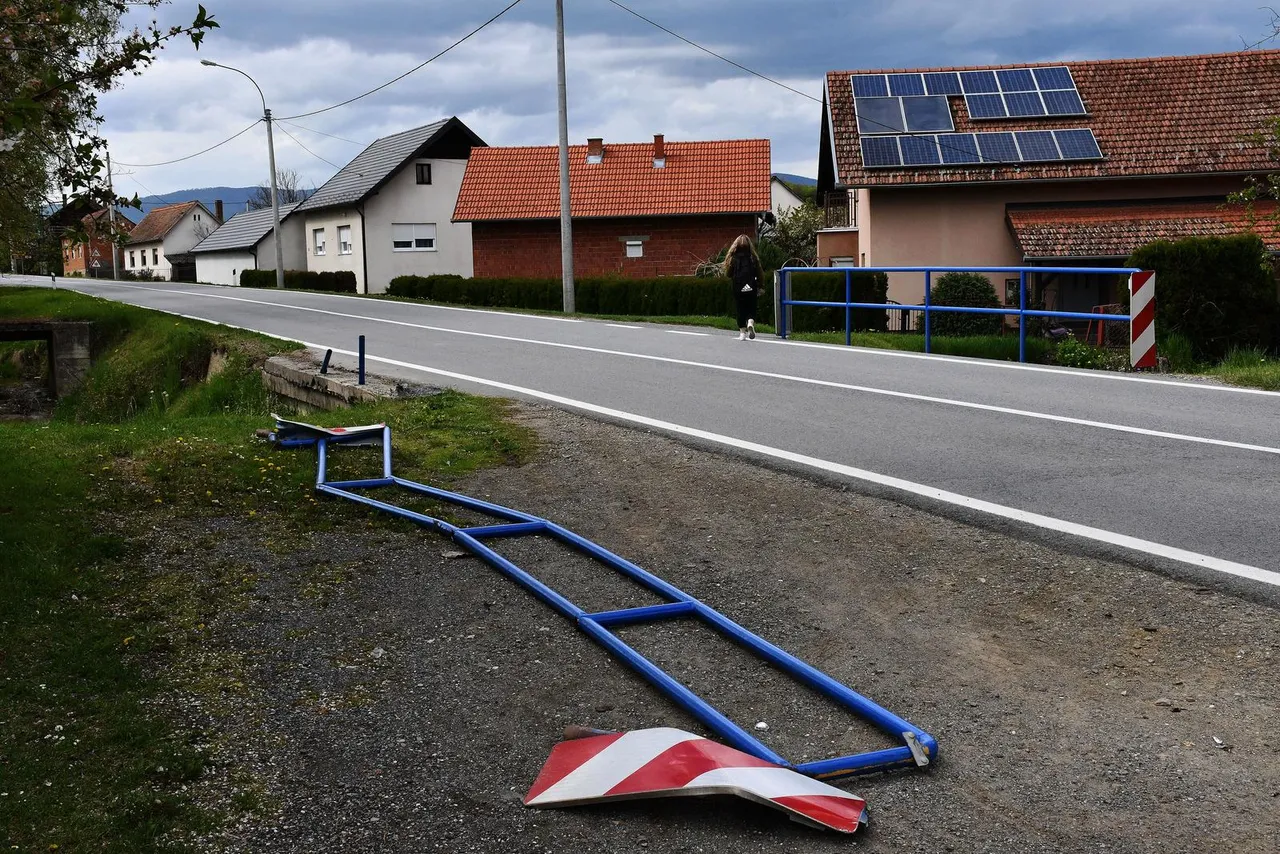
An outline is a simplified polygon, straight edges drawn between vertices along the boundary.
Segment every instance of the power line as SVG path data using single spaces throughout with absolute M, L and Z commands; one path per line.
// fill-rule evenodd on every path
M 394 78 L 366 92 L 330 106 L 304 113 L 290 116 L 282 117 L 283 121 L 308 117 L 329 111 L 349 104 L 366 97 L 388 87 L 414 73 L 457 47 L 498 19 L 521 2 L 521 0 L 513 0 L 506 7 L 465 35 L 422 63 Z
M 607 0 L 612 4 L 645 22 L 699 50 L 750 74 L 817 103 L 823 103 L 822 100 L 745 66 L 711 50 L 671 30 L 635 11 L 617 0 Z M 982 164 L 1001 165 L 1021 165 L 1016 161 L 1008 161 L 989 158 L 976 151 L 976 143 L 973 151 L 942 142 L 935 133 L 918 131 L 914 132 L 900 129 L 875 119 L 858 114 L 855 106 L 854 115 L 855 120 L 882 127 L 900 136 L 933 136 L 940 149 L 945 148 L 963 153 L 967 156 L 977 154 Z
M 171 160 L 148 164 L 133 164 L 117 162 L 118 165 L 134 168 L 150 168 L 175 164 L 186 161 L 210 152 L 232 141 L 247 132 L 263 120 L 257 118 L 253 123 L 231 136 L 218 143 L 193 154 Z
M 312 151 L 302 143 L 291 133 L 285 127 L 279 127 L 280 130 L 306 152 L 315 158 L 322 161 L 336 169 L 340 170 L 342 168 Z
M 357 146 L 366 147 L 369 143 L 360 142 L 339 136 L 320 131 L 300 125 L 294 122 L 287 122 L 281 119 L 276 119 L 275 121 L 287 124 L 294 128 L 318 135 L 349 143 Z

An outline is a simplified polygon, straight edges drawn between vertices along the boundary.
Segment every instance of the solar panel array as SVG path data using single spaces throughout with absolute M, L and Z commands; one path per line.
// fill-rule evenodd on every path
M 1064 130 L 1034 129 L 980 133 L 956 133 L 949 97 L 964 97 L 970 119 L 987 120 L 1088 115 L 1068 66 L 1038 67 L 937 72 L 864 74 L 852 75 L 851 80 L 864 165 L 868 168 L 1038 162 L 1101 159 L 1103 155 L 1091 130 L 1081 128 Z
M 1102 159 L 1102 154 L 1091 129 L 1072 129 L 966 133 L 867 136 L 860 139 L 863 163 L 866 168 L 888 168 L 928 166 L 956 166 Z

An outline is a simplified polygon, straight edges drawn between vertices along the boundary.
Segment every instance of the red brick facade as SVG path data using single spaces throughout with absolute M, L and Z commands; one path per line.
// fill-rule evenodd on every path
M 634 277 L 692 275 L 700 263 L 710 260 L 741 234 L 756 236 L 755 215 L 740 215 L 589 219 L 573 221 L 575 276 L 620 275 Z M 561 269 L 559 222 L 554 220 L 528 220 L 472 223 L 474 271 L 475 277 L 560 277 Z M 626 238 L 641 239 L 642 257 L 627 257 Z

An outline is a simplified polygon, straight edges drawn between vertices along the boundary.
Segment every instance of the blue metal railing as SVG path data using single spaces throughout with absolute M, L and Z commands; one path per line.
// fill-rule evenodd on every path
M 318 454 L 316 489 L 411 521 L 445 535 L 511 579 L 577 625 L 577 627 L 737 749 L 814 777 L 831 778 L 903 767 L 928 766 L 938 755 L 938 744 L 931 735 L 798 658 L 772 644 L 656 575 L 555 523 L 510 508 L 396 477 L 392 474 L 390 428 L 382 428 L 382 477 L 335 482 L 328 479 L 329 444 L 342 445 L 343 438 L 296 438 L 279 443 L 291 447 L 315 444 Z M 616 627 L 681 618 L 698 620 L 800 682 L 811 687 L 896 740 L 899 746 L 792 765 L 671 675 L 633 649 L 612 631 Z M 483 540 L 528 535 L 545 535 L 590 557 L 666 600 L 661 604 L 590 613 L 485 544 Z M 501 522 L 474 527 L 463 527 L 374 498 L 358 491 L 394 486 L 494 517 Z
M 852 310 L 857 309 L 876 309 L 905 312 L 918 311 L 923 313 L 925 353 L 932 352 L 931 314 L 935 312 L 1010 315 L 1019 316 L 1019 362 L 1026 362 L 1026 317 L 1048 317 L 1109 322 L 1132 322 L 1131 315 L 1039 310 L 1026 308 L 1028 273 L 1057 274 L 1105 274 L 1130 276 L 1142 271 L 1138 268 L 1104 267 L 1023 267 L 1013 266 L 971 267 L 922 266 L 918 267 L 787 267 L 779 270 L 775 325 L 779 337 L 786 338 L 788 334 L 789 308 L 795 306 L 845 308 L 845 344 L 852 345 Z M 932 274 L 950 272 L 975 273 L 1016 273 L 1019 277 L 1019 304 L 1017 308 L 986 308 L 931 305 Z M 924 278 L 924 305 L 910 306 L 895 303 L 862 303 L 852 301 L 852 274 L 870 272 L 897 273 L 922 273 Z M 801 300 L 790 299 L 790 277 L 791 273 L 837 273 L 845 275 L 845 298 L 843 302 Z

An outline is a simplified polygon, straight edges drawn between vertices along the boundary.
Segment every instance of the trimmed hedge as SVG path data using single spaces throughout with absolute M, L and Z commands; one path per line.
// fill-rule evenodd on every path
M 285 289 L 294 289 L 346 293 L 356 293 L 356 279 L 354 271 L 327 271 L 323 272 L 299 270 L 284 270 Z M 276 287 L 275 269 L 262 270 L 246 269 L 241 271 L 240 287 L 272 288 Z
M 1157 241 L 1138 249 L 1128 260 L 1129 266 L 1156 271 L 1156 331 L 1160 337 L 1179 333 L 1189 341 L 1197 360 L 1220 361 L 1231 349 L 1256 347 L 1273 350 L 1280 347 L 1280 306 L 1275 275 L 1262 239 L 1253 233 L 1227 237 L 1188 237 L 1175 242 Z
M 590 314 L 648 316 L 736 316 L 732 286 L 726 277 L 676 277 L 642 278 L 608 277 L 582 277 L 575 280 L 575 302 L 577 311 Z M 562 280 L 554 278 L 467 278 L 450 274 L 425 276 L 407 275 L 391 279 L 388 295 L 468 305 L 557 311 L 563 308 Z M 792 276 L 792 293 L 801 299 L 844 301 L 844 275 L 799 273 Z M 795 331 L 818 331 L 844 328 L 843 309 L 802 309 L 794 311 Z M 852 273 L 854 301 L 885 303 L 889 279 L 884 274 Z M 854 310 L 854 324 L 857 329 L 886 330 L 886 311 Z M 758 302 L 757 322 L 773 325 L 773 284 L 768 279 Z
M 985 308 L 1000 308 L 1000 302 L 994 287 L 986 276 L 977 273 L 949 272 L 936 279 L 932 286 L 930 304 L 939 306 Z M 1002 315 L 931 311 L 930 326 L 932 334 L 947 336 L 967 336 L 996 335 L 1000 333 L 1003 324 Z

